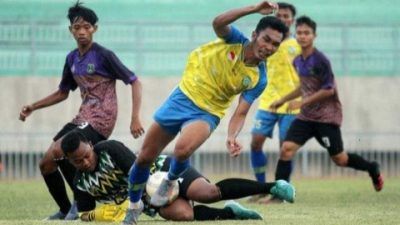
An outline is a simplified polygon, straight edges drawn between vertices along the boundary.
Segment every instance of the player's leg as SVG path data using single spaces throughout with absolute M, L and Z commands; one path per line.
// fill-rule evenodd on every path
M 279 116 L 278 124 L 279 130 L 279 139 L 280 147 L 282 147 L 284 141 L 287 135 L 287 133 L 292 123 L 296 118 L 296 116 L 294 115 L 288 114 L 284 114 Z M 290 160 L 290 166 L 291 170 L 290 172 L 291 174 L 294 167 L 294 163 L 293 160 Z
M 278 120 L 277 114 L 268 112 L 263 110 L 258 110 L 255 117 L 255 122 L 252 131 L 251 150 L 250 154 L 251 158 L 251 164 L 257 181 L 265 183 L 266 179 L 266 169 L 268 161 L 268 156 L 263 150 L 263 146 L 266 138 L 272 138 L 273 130 L 275 124 Z
M 71 206 L 66 190 L 64 181 L 62 176 L 58 168 L 57 162 L 54 158 L 59 158 L 59 155 L 56 150 L 60 145 L 61 141 L 59 139 L 64 135 L 75 128 L 76 128 L 76 125 L 68 123 L 61 129 L 53 139 L 53 143 L 52 143 L 39 163 L 39 167 L 47 187 L 50 193 L 60 209 L 59 211 L 52 215 L 47 218 L 49 220 L 60 219 L 64 219 L 69 210 Z
M 275 174 L 275 180 L 285 180 L 289 182 L 292 169 L 292 165 L 291 161 L 299 148 L 303 145 L 312 137 L 314 132 L 312 123 L 296 119 L 291 124 L 281 148 L 280 154 L 280 158 L 277 164 L 277 168 Z
M 329 124 L 318 124 L 317 138 L 318 142 L 327 149 L 332 159 L 336 165 L 343 167 L 349 167 L 354 169 L 368 172 L 372 180 L 374 187 L 376 191 L 380 191 L 383 187 L 383 178 L 380 172 L 378 163 L 374 162 L 369 162 L 359 155 L 354 153 L 347 153 L 344 151 L 342 137 L 340 129 L 338 126 Z
M 189 123 L 181 130 L 181 134 L 178 139 L 175 146 L 174 153 L 174 157 L 172 158 L 170 167 L 167 178 L 163 179 L 163 180 L 156 192 L 151 199 L 151 204 L 159 207 L 165 205 L 168 201 L 169 197 L 168 196 L 174 186 L 175 181 L 190 167 L 189 162 L 189 158 L 194 151 L 203 143 L 207 140 L 212 130 L 208 122 L 201 120 L 196 120 Z
M 129 204 L 123 224 L 136 224 L 137 220 L 143 209 L 143 204 L 141 201 L 141 199 L 145 185 L 148 179 L 150 171 L 150 165 L 164 148 L 174 139 L 175 135 L 168 132 L 163 128 L 155 121 L 148 130 L 145 137 L 142 147 L 137 159 L 131 169 L 129 176 L 129 192 L 130 200 Z

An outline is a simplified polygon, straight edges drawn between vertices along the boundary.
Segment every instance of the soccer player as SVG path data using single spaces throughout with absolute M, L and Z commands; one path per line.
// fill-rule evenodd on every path
M 147 133 L 139 155 L 130 174 L 130 180 L 135 191 L 130 195 L 130 204 L 124 224 L 135 224 L 142 210 L 141 198 L 144 185 L 148 178 L 150 165 L 169 142 L 170 143 L 180 131 L 180 135 L 174 149 L 174 155 L 167 178 L 163 180 L 158 190 L 151 198 L 151 205 L 162 206 L 167 203 L 169 190 L 173 189 L 174 182 L 189 166 L 189 157 L 210 135 L 224 115 L 226 110 L 234 99 L 236 95 L 240 95 L 239 102 L 234 113 L 230 119 L 226 144 L 231 156 L 237 156 L 242 148 L 241 144 L 237 141 L 237 137 L 241 130 L 250 107 L 254 100 L 261 94 L 267 83 L 265 60 L 277 50 L 287 31 L 287 27 L 278 19 L 274 17 L 265 17 L 260 20 L 249 41 L 239 30 L 229 24 L 242 17 L 253 13 L 270 14 L 276 9 L 278 5 L 263 1 L 258 4 L 228 11 L 216 17 L 213 22 L 214 31 L 220 39 L 201 46 L 191 52 L 179 86 L 175 89 L 166 101 L 156 112 L 154 116 L 155 121 Z
M 128 148 L 118 141 L 110 140 L 100 142 L 93 146 L 81 131 L 73 131 L 65 135 L 61 143 L 61 148 L 69 160 L 78 170 L 75 180 L 75 196 L 81 219 L 85 221 L 121 221 L 124 217 L 128 205 L 125 201 L 128 197 L 129 186 L 128 178 L 130 169 L 136 157 Z M 199 220 L 250 219 L 259 219 L 263 218 L 256 212 L 244 208 L 237 203 L 229 201 L 223 209 L 214 208 L 203 205 L 197 205 L 193 207 L 190 200 L 206 203 L 216 202 L 222 200 L 239 198 L 255 194 L 270 193 L 286 200 L 293 202 L 295 193 L 294 187 L 285 181 L 279 181 L 271 183 L 264 183 L 243 179 L 225 179 L 216 184 L 212 184 L 191 166 L 179 178 L 179 197 L 169 205 L 159 208 L 151 207 L 146 199 L 146 192 L 141 198 L 145 204 L 145 213 L 153 217 L 158 213 L 165 219 L 181 221 Z M 168 171 L 172 158 L 160 155 L 151 168 L 151 173 L 158 171 Z M 96 207 L 96 201 L 114 204 Z
M 291 122 L 295 119 L 295 115 L 298 111 L 287 112 L 287 103 L 273 113 L 269 107 L 273 102 L 279 99 L 289 93 L 297 87 L 299 83 L 299 78 L 292 64 L 294 58 L 300 54 L 301 50 L 296 40 L 289 30 L 284 41 L 280 45 L 276 53 L 269 57 L 267 61 L 268 81 L 268 85 L 260 97 L 259 107 L 256 113 L 254 126 L 252 130 L 251 151 L 251 164 L 257 181 L 262 182 L 266 182 L 266 169 L 268 161 L 267 154 L 263 152 L 263 145 L 267 138 L 272 138 L 273 130 L 276 123 L 279 127 L 279 138 L 281 146 L 286 134 Z M 277 18 L 281 20 L 289 29 L 292 25 L 296 14 L 296 9 L 292 4 L 281 2 L 278 3 L 279 8 L 276 14 Z M 261 196 L 254 196 L 254 198 L 248 199 L 252 202 L 258 201 Z
M 144 132 L 139 117 L 139 111 L 141 103 L 141 84 L 134 73 L 124 66 L 113 52 L 94 42 L 93 36 L 97 29 L 98 18 L 93 10 L 82 6 L 79 1 L 68 10 L 68 17 L 70 24 L 69 29 L 77 43 L 77 48 L 67 55 L 62 77 L 58 90 L 46 97 L 32 104 L 23 106 L 19 116 L 20 120 L 24 121 L 30 114 L 36 110 L 56 104 L 68 98 L 70 92 L 79 87 L 82 99 L 82 103 L 77 116 L 60 130 L 53 139 L 52 143 L 40 163 L 40 170 L 50 193 L 60 208 L 58 212 L 47 219 L 64 219 L 69 211 L 71 204 L 68 198 L 62 176 L 58 170 L 58 166 L 72 189 L 75 168 L 63 159 L 63 154 L 60 148 L 60 143 L 64 135 L 73 130 L 80 130 L 94 144 L 109 137 L 115 125 L 117 117 L 117 99 L 115 87 L 117 78 L 127 84 L 131 84 L 132 94 L 132 117 L 130 128 L 132 135 L 136 138 Z M 72 219 L 78 215 L 72 214 L 65 219 Z
M 296 38 L 302 49 L 302 53 L 294 61 L 294 65 L 300 78 L 300 86 L 290 93 L 272 104 L 271 108 L 277 109 L 285 103 L 289 101 L 288 110 L 301 109 L 300 113 L 293 122 L 282 145 L 280 158 L 277 165 L 276 176 L 276 180 L 280 179 L 289 180 L 290 172 L 290 162 L 298 149 L 305 144 L 307 140 L 314 137 L 322 146 L 328 150 L 331 158 L 338 166 L 353 168 L 357 170 L 367 171 L 372 179 L 373 184 L 376 191 L 382 190 L 383 186 L 383 178 L 380 172 L 378 163 L 367 161 L 359 155 L 345 152 L 343 146 L 340 128 L 342 121 L 342 107 L 338 95 L 337 87 L 329 60 L 324 54 L 314 47 L 314 42 L 316 35 L 316 24 L 313 20 L 306 16 L 302 16 L 296 20 Z M 292 100 L 302 95 L 302 101 Z

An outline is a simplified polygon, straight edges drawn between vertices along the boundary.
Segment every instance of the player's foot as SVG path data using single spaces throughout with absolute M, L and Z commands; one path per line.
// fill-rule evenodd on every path
M 122 225 L 136 225 L 138 221 L 138 219 L 143 210 L 144 206 L 142 201 L 140 201 L 140 207 L 137 209 L 132 209 L 128 208 L 126 211 L 126 214 L 124 220 L 122 221 Z
M 224 208 L 228 208 L 232 210 L 233 214 L 234 214 L 236 219 L 245 220 L 251 219 L 254 220 L 261 220 L 263 219 L 261 215 L 257 212 L 253 210 L 248 209 L 244 207 L 237 202 L 232 200 L 230 200 L 225 203 Z
M 287 201 L 288 202 L 293 203 L 295 198 L 295 188 L 291 184 L 284 180 L 277 180 L 275 185 L 271 188 L 271 194 L 272 194 L 274 198 L 276 198 Z
M 77 206 L 77 202 L 75 201 L 73 201 L 73 203 L 69 211 L 65 217 L 64 220 L 75 220 L 79 218 Z
M 64 219 L 66 215 L 60 211 L 59 211 L 53 214 L 48 217 L 43 220 L 64 220 Z
M 254 195 L 252 196 L 247 199 L 247 203 L 256 203 L 261 199 L 265 198 L 267 195 L 265 194 L 261 194 L 257 195 Z
M 179 184 L 175 181 L 172 181 L 165 178 L 164 177 L 160 185 L 157 190 L 151 198 L 150 204 L 157 207 L 161 207 L 167 204 L 169 199 L 171 199 L 171 195 L 173 194 L 173 190 L 175 186 L 175 185 Z
M 374 188 L 377 192 L 381 191 L 383 188 L 384 182 L 383 177 L 380 171 L 379 164 L 376 162 L 372 162 L 372 167 L 370 171 L 369 172 L 370 177 L 371 177 Z

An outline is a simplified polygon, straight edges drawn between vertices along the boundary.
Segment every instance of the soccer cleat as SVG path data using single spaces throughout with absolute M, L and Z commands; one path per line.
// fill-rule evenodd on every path
M 235 219 L 246 220 L 261 220 L 263 219 L 261 215 L 257 212 L 253 210 L 245 208 L 237 202 L 233 200 L 230 200 L 226 202 L 224 206 L 224 209 L 228 208 L 232 210 L 233 214 L 235 215 Z
M 178 184 L 176 181 L 172 181 L 165 178 L 164 177 L 160 185 L 157 190 L 151 198 L 150 203 L 152 205 L 157 207 L 161 207 L 167 204 L 173 193 L 174 186 Z
M 43 220 L 46 220 L 44 221 L 51 220 L 64 220 L 64 219 L 66 215 L 60 211 L 57 212 L 52 215 L 51 215 Z
M 372 168 L 369 172 L 370 177 L 371 177 L 374 188 L 377 192 L 381 191 L 383 188 L 384 182 L 382 174 L 380 172 L 379 164 L 376 162 L 372 162 Z
M 64 220 L 75 220 L 79 218 L 77 206 L 77 202 L 75 201 L 73 201 L 73 203 L 69 211 L 65 217 Z
M 136 225 L 138 221 L 138 219 L 143 210 L 144 206 L 142 201 L 140 199 L 140 207 L 137 209 L 133 209 L 127 208 L 125 217 L 123 221 L 122 220 L 122 225 Z
M 291 184 L 284 180 L 277 180 L 275 185 L 271 188 L 271 193 L 275 199 L 276 198 L 292 203 L 294 202 L 295 194 L 295 188 Z

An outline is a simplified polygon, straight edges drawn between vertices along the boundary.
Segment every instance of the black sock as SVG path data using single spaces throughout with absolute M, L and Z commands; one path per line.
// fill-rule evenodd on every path
M 363 158 L 359 155 L 351 153 L 348 153 L 348 158 L 347 167 L 350 167 L 356 169 L 356 170 L 369 171 L 372 169 L 372 164 Z
M 233 212 L 230 208 L 223 208 L 221 209 L 217 208 L 213 208 L 203 205 L 197 205 L 193 207 L 194 215 L 194 220 L 200 221 L 211 220 L 223 220 L 234 219 L 235 217 L 234 213 Z
M 71 189 L 73 190 L 74 184 L 73 186 L 73 182 L 76 172 L 76 168 L 66 159 L 58 161 L 57 162 L 57 163 L 59 167 L 62 174 L 66 180 Z
M 62 177 L 60 172 L 58 170 L 55 172 L 47 175 L 43 175 L 43 177 L 50 193 L 55 201 L 60 208 L 60 211 L 65 214 L 67 214 L 71 206 L 65 187 L 64 181 Z
M 278 180 L 282 179 L 288 181 L 289 183 L 290 179 L 290 176 L 292 168 L 291 169 L 292 165 L 291 161 L 289 161 L 279 160 L 277 166 L 275 175 L 275 179 Z
M 259 194 L 268 194 L 270 193 L 270 189 L 276 184 L 274 183 L 263 183 L 252 180 L 236 178 L 232 178 L 228 179 L 225 179 L 216 183 L 216 186 L 218 186 L 220 190 L 221 194 L 221 199 L 219 200 L 235 199 L 249 196 Z

